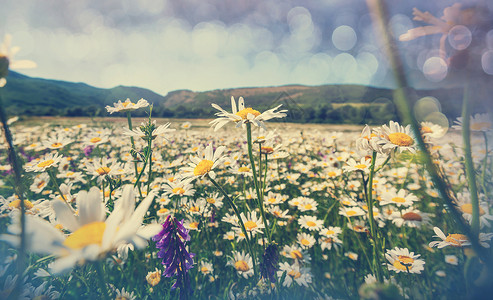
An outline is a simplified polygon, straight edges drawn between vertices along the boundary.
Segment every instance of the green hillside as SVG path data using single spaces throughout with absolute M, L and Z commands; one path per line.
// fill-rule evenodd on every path
M 103 116 L 108 114 L 104 107 L 117 101 L 129 98 L 134 101 L 143 98 L 154 104 L 153 115 L 157 117 L 201 118 L 212 118 L 217 111 L 211 107 L 211 103 L 215 103 L 230 111 L 230 98 L 244 96 L 247 105 L 261 111 L 282 104 L 284 109 L 289 109 L 287 121 L 318 123 L 350 123 L 354 124 L 379 123 L 398 118 L 392 103 L 392 90 L 358 85 L 328 85 L 314 86 L 292 85 L 273 87 L 258 87 L 227 89 L 199 92 L 184 90 L 173 91 L 163 96 L 144 88 L 119 86 L 111 89 L 96 88 L 86 84 L 29 77 L 12 71 L 8 77 L 8 83 L 2 90 L 9 114 L 14 115 L 50 115 L 73 116 Z M 462 91 L 457 89 L 439 89 L 435 90 L 410 90 L 413 101 L 425 96 L 435 96 L 442 104 L 442 112 L 452 119 L 460 115 Z M 482 102 L 472 106 L 481 113 Z M 134 114 L 144 116 L 144 110 Z
M 146 89 L 135 87 L 128 87 L 120 86 L 109 89 L 104 89 L 93 87 L 84 83 L 78 83 L 29 77 L 15 72 L 10 72 L 8 78 L 8 83 L 3 89 L 3 95 L 9 112 L 14 114 L 37 115 L 84 115 L 86 111 L 103 113 L 102 108 L 119 100 L 125 100 L 127 97 L 135 101 L 142 98 L 155 103 L 159 103 L 163 101 L 164 97 Z

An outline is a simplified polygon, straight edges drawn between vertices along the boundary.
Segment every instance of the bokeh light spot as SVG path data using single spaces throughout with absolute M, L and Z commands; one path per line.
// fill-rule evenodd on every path
M 470 30 L 465 26 L 461 25 L 456 25 L 449 31 L 448 38 L 449 43 L 454 49 L 459 50 L 463 50 L 467 48 L 471 43 L 472 39 L 472 35 Z
M 357 39 L 356 33 L 352 27 L 345 25 L 344 25 L 337 27 L 333 32 L 332 37 L 332 41 L 334 45 L 338 50 L 345 51 L 352 49 L 355 46 Z
M 446 63 L 442 58 L 438 57 L 431 57 L 426 60 L 423 66 L 423 72 L 426 78 L 431 81 L 434 82 L 438 82 L 443 80 L 447 75 L 448 71 L 448 67 Z

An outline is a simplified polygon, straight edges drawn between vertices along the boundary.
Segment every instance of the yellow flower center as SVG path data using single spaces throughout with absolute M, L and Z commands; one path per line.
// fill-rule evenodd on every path
M 314 207 L 310 204 L 307 204 L 303 207 L 308 210 L 309 210 L 313 208 Z
M 160 209 L 159 209 L 158 213 L 163 214 L 169 211 L 168 210 L 167 208 L 162 208 Z
M 327 235 L 331 235 L 336 233 L 332 230 L 327 230 L 325 234 Z
M 246 262 L 242 260 L 240 260 L 236 262 L 235 263 L 234 267 L 235 265 L 236 270 L 244 272 L 248 271 L 250 268 Z
M 131 104 L 132 105 L 134 104 L 130 101 L 125 101 L 127 102 L 122 103 L 122 106 L 126 108 L 127 106 Z
M 204 266 L 202 267 L 201 268 L 201 272 L 205 274 L 207 274 L 211 271 L 206 267 Z
M 213 164 L 213 162 L 209 160 L 203 159 L 194 169 L 194 175 L 197 176 L 205 175 L 207 173 L 211 171 Z
M 40 181 L 37 185 L 37 188 L 40 188 L 44 186 L 46 182 L 44 180 Z
M 306 224 L 307 226 L 312 227 L 316 226 L 316 223 L 312 221 L 307 221 Z
M 207 201 L 209 204 L 213 204 L 217 201 L 213 198 L 207 198 L 206 202 Z
M 64 144 L 60 143 L 56 142 L 58 143 L 53 143 L 51 146 L 51 147 L 56 148 L 58 148 L 62 146 Z
M 48 167 L 54 163 L 54 160 L 52 159 L 50 159 L 39 163 L 37 166 L 41 168 L 43 168 Z
M 198 228 L 198 224 L 200 223 L 196 222 L 191 222 L 189 225 L 190 228 L 197 229 Z
M 246 120 L 249 113 L 255 116 L 256 117 L 260 115 L 260 112 L 251 108 L 246 108 L 242 110 L 241 110 L 236 113 L 236 115 L 241 117 L 242 119 Z
M 470 203 L 466 203 L 468 204 L 465 204 L 460 207 L 463 212 L 468 214 L 472 214 L 472 204 Z M 486 212 L 480 206 L 479 208 L 479 212 L 480 216 L 484 215 Z
M 288 271 L 288 275 L 292 277 L 293 279 L 297 279 L 297 278 L 301 277 L 301 273 L 297 271 L 293 270 L 292 269 L 289 273 Z
M 66 175 L 68 177 L 72 176 L 76 173 L 72 172 L 67 172 Z
M 308 239 L 303 238 L 300 242 L 301 242 L 301 244 L 305 246 L 309 246 L 310 245 L 310 241 L 306 240 Z
M 391 143 L 400 146 L 410 146 L 414 144 L 414 140 L 408 135 L 404 133 L 398 132 L 394 133 L 392 133 L 388 135 L 388 137 Z
M 394 267 L 400 270 L 404 271 L 411 270 L 412 268 L 412 264 L 414 263 L 414 259 L 410 257 L 400 255 L 402 256 L 398 256 L 398 259 L 395 260 L 393 264 Z
M 403 219 L 407 221 L 422 221 L 422 217 L 418 214 L 414 212 L 408 212 L 403 215 L 402 216 Z
M 246 167 L 240 167 L 238 170 L 238 172 L 249 172 L 250 170 L 250 168 Z
M 480 131 L 478 130 L 490 129 L 492 126 L 493 125 L 489 122 L 480 122 L 476 123 L 471 123 L 470 128 L 471 130 Z
M 108 174 L 111 170 L 110 168 L 106 167 L 101 167 L 97 169 L 96 168 L 96 172 L 100 175 L 102 175 L 100 176 L 104 175 Z
M 9 203 L 8 206 L 11 208 L 20 208 L 21 201 L 18 199 Z M 28 200 L 24 200 L 24 203 L 25 209 L 29 210 L 29 209 L 33 208 L 34 205 Z
M 293 250 L 290 254 L 293 259 L 302 259 L 303 257 L 302 253 L 298 250 Z
M 191 207 L 190 207 L 189 211 L 192 212 L 199 212 L 200 210 L 198 206 L 193 206 Z
M 430 130 L 432 129 L 426 126 L 422 126 L 424 127 L 421 127 L 421 132 L 424 134 L 431 133 L 434 131 Z
M 400 203 L 405 203 L 406 201 L 404 198 L 400 197 L 394 197 L 390 200 L 393 202 Z
M 258 226 L 257 223 L 250 220 L 246 222 L 245 221 L 244 225 L 246 229 L 250 231 L 257 227 Z
M 363 164 L 360 164 L 353 166 L 358 169 L 366 169 L 367 167 L 367 165 Z
M 346 211 L 346 214 L 349 216 L 353 216 L 357 214 L 357 212 L 353 210 L 350 210 Z
M 96 244 L 101 245 L 103 237 L 104 232 L 106 228 L 106 224 L 103 222 L 93 222 L 83 226 L 67 237 L 63 243 L 66 246 L 73 249 L 80 249 L 89 245 Z
M 185 191 L 183 188 L 179 187 L 175 188 L 171 191 L 175 194 L 178 194 L 182 195 L 186 192 Z
M 446 237 L 445 241 L 451 243 L 453 247 L 454 246 L 457 247 L 461 247 L 463 242 L 464 243 L 468 241 L 468 237 L 462 234 L 450 234 Z
M 90 141 L 92 143 L 97 143 L 101 141 L 102 139 L 98 137 L 93 137 L 95 138 L 91 138 Z
M 265 154 L 269 154 L 274 152 L 274 149 L 271 147 L 261 147 L 261 152 Z
M 333 171 L 330 171 L 328 174 L 329 177 L 333 177 L 337 176 L 337 173 Z

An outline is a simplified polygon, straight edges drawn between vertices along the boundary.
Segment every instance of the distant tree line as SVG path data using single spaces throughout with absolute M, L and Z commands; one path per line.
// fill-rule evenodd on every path
M 279 109 L 288 109 L 287 117 L 280 120 L 286 122 L 307 123 L 348 124 L 381 124 L 397 118 L 393 104 L 389 102 L 376 105 L 340 104 L 333 105 L 329 103 L 315 106 L 284 106 Z M 95 105 L 87 106 L 75 106 L 67 108 L 60 108 L 41 106 L 18 107 L 14 106 L 7 107 L 9 114 L 13 115 L 38 116 L 97 117 L 109 116 L 122 117 L 122 114 L 115 114 L 111 115 L 107 113 L 105 108 Z M 161 106 L 155 106 L 152 113 L 153 117 L 174 118 L 214 118 L 217 111 L 213 108 L 192 107 L 189 105 L 179 105 L 173 108 L 165 108 Z M 146 110 L 137 110 L 131 114 L 137 117 L 143 117 L 147 116 Z M 272 107 L 258 107 L 258 111 L 264 111 Z

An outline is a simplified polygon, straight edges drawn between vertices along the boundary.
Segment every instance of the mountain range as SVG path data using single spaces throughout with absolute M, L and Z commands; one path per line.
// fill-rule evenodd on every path
M 108 89 L 94 87 L 87 84 L 37 78 L 32 78 L 16 72 L 10 72 L 7 78 L 8 83 L 1 91 L 9 113 L 19 115 L 66 115 L 70 116 L 83 115 L 106 115 L 105 106 L 129 98 L 134 102 L 141 98 L 145 99 L 154 104 L 154 110 L 159 116 L 196 117 L 212 117 L 215 110 L 211 108 L 211 103 L 215 103 L 228 110 L 230 109 L 230 97 L 244 97 L 247 104 L 260 110 L 267 109 L 282 104 L 292 112 L 296 110 L 313 114 L 317 109 L 332 110 L 346 106 L 361 108 L 375 106 L 379 107 L 384 104 L 391 104 L 392 96 L 392 90 L 388 89 L 356 85 L 325 85 L 315 86 L 293 85 L 274 87 L 260 87 L 225 89 L 201 92 L 186 90 L 173 91 L 164 96 L 140 87 L 120 86 Z M 454 89 L 416 90 L 412 89 L 411 94 L 415 100 L 425 96 L 432 96 L 447 104 L 442 106 L 442 110 L 449 118 L 454 118 L 460 114 L 462 91 Z

